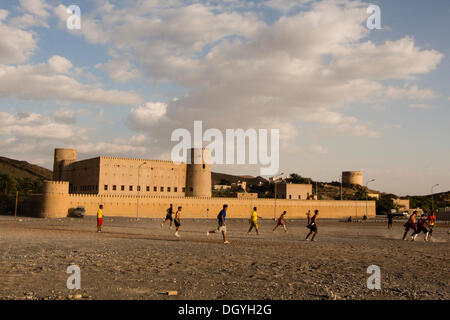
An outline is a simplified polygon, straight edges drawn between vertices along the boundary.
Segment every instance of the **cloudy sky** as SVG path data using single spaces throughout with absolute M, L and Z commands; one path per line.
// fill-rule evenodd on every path
M 417 0 L 376 1 L 240 0 L 204 1 L 163 0 L 87 1 L 25 0 L 0 0 L 0 155 L 51 167 L 54 147 L 73 147 L 79 150 L 79 158 L 106 155 L 167 159 L 174 144 L 169 138 L 175 128 L 193 129 L 193 120 L 203 120 L 203 128 L 280 128 L 280 172 L 293 172 L 325 181 L 338 180 L 341 170 L 365 170 L 365 180 L 374 179 L 373 188 L 402 195 L 430 193 L 431 185 L 439 183 L 438 191 L 450 190 L 450 56 L 450 4 L 448 0 L 421 1 Z M 369 30 L 366 25 L 368 4 L 377 4 L 381 9 L 381 29 Z M 81 30 L 68 30 L 66 6 L 77 4 L 81 9 Z M 215 171 L 258 175 L 259 166 L 215 166 Z

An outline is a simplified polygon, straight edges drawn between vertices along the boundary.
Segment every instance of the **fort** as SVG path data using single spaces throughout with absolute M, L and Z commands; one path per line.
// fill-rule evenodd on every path
M 204 148 L 189 149 L 190 162 L 186 163 L 177 163 L 169 161 L 99 156 L 91 159 L 77 160 L 77 152 L 73 149 L 55 149 L 54 160 L 53 181 L 45 181 L 43 194 L 39 199 L 39 216 L 45 218 L 59 218 L 66 217 L 70 211 L 79 206 L 84 206 L 87 215 L 95 215 L 99 205 L 103 203 L 105 216 L 136 217 L 139 205 L 139 217 L 152 218 L 161 218 L 170 204 L 183 207 L 183 218 L 215 218 L 224 203 L 229 204 L 229 218 L 247 218 L 254 206 L 258 207 L 258 214 L 264 218 L 273 218 L 280 215 L 283 210 L 287 210 L 289 219 L 305 218 L 306 211 L 319 209 L 322 218 L 345 218 L 349 216 L 362 218 L 366 213 L 369 218 L 375 216 L 375 201 L 369 201 L 366 208 L 366 201 L 318 200 L 306 200 L 306 197 L 296 196 L 289 199 L 286 195 L 275 202 L 274 199 L 251 197 L 227 198 L 211 197 L 211 167 L 209 163 L 210 151 Z

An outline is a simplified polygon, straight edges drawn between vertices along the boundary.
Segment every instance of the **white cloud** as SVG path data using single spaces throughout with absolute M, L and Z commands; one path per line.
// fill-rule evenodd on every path
M 271 24 L 265 22 L 258 11 L 259 4 L 239 1 L 143 1 L 127 8 L 127 2 L 96 1 L 97 7 L 90 12 L 84 12 L 81 34 L 90 43 L 105 45 L 111 57 L 96 67 L 108 73 L 113 80 L 123 82 L 140 77 L 156 82 L 162 82 L 185 88 L 186 94 L 178 99 L 165 103 L 152 102 L 132 108 L 126 122 L 131 129 L 148 134 L 155 139 L 167 139 L 174 128 L 191 127 L 193 120 L 204 120 L 205 127 L 224 128 L 256 128 L 277 126 L 284 129 L 288 138 L 297 136 L 299 123 L 311 123 L 333 134 L 375 137 L 381 135 L 381 129 L 374 129 L 372 122 L 342 113 L 342 109 L 350 105 L 372 106 L 402 98 L 412 104 L 416 100 L 431 100 L 439 96 L 433 90 L 420 88 L 415 82 L 420 76 L 435 69 L 444 56 L 438 51 L 421 49 L 410 36 L 376 44 L 368 40 L 369 31 L 365 26 L 367 3 L 360 1 L 296 1 L 272 0 L 261 3 L 285 14 Z M 27 76 L 32 88 L 21 88 L 6 96 L 40 99 L 39 91 L 52 99 L 68 98 L 69 100 L 110 104 L 141 104 L 139 97 L 128 92 L 111 92 L 82 84 L 69 77 L 75 68 L 60 59 L 40 67 L 25 65 L 7 71 L 11 75 L 29 73 L 39 73 L 39 81 Z M 54 11 L 64 25 L 68 15 L 61 4 Z M 386 80 L 396 80 L 397 87 L 386 85 Z M 301 11 L 290 10 L 297 6 L 303 6 Z M 0 97 L 3 90 L 0 71 Z M 253 4 L 255 11 L 248 10 Z
M 71 76 L 72 70 L 72 64 L 68 59 L 58 56 L 53 56 L 45 63 L 34 65 L 29 64 L 17 66 L 0 65 L 0 97 L 12 97 L 25 100 L 42 100 L 47 101 L 52 100 L 89 103 L 96 103 L 112 105 L 135 105 L 141 103 L 141 97 L 134 92 L 114 90 L 105 90 L 96 86 L 84 84 L 79 82 Z
M 375 137 L 379 137 L 381 135 L 380 131 L 370 128 L 371 124 L 369 122 L 361 123 L 357 118 L 345 116 L 340 113 L 333 111 L 329 111 L 322 109 L 310 114 L 306 114 L 303 119 L 304 121 L 314 123 L 318 123 L 328 125 L 326 130 L 333 134 L 341 134 L 357 136 Z
M 151 125 L 159 121 L 166 115 L 167 109 L 167 104 L 163 103 L 153 102 L 149 102 L 136 108 L 132 108 L 129 115 L 127 119 L 127 123 L 132 127 L 138 130 L 144 130 L 149 129 Z
M 432 108 L 432 106 L 428 104 L 409 104 L 409 107 L 417 109 L 428 109 Z
M 21 7 L 26 11 L 30 13 L 39 17 L 46 18 L 50 17 L 49 16 L 49 12 L 48 12 L 51 7 L 45 0 L 19 0 Z
M 372 129 L 370 122 L 342 115 L 335 110 L 351 104 L 366 104 L 385 102 L 395 99 L 433 99 L 438 96 L 434 91 L 409 84 L 402 87 L 386 86 L 382 81 L 392 79 L 413 82 L 418 75 L 432 71 L 444 56 L 433 50 L 424 50 L 418 47 L 410 36 L 378 45 L 366 40 L 369 31 L 365 26 L 367 4 L 357 1 L 325 1 L 308 3 L 305 10 L 282 17 L 269 26 L 254 12 L 233 10 L 233 6 L 239 7 L 243 2 L 209 5 L 205 2 L 186 4 L 180 1 L 165 2 L 156 0 L 128 8 L 120 5 L 108 5 L 108 14 L 101 14 L 100 8 L 85 16 L 83 34 L 89 42 L 106 44 L 115 55 L 111 61 L 98 66 L 109 73 L 112 78 L 123 82 L 134 76 L 133 65 L 115 63 L 118 57 L 136 57 L 135 64 L 143 76 L 155 81 L 167 81 L 187 88 L 189 94 L 168 103 L 164 116 L 158 122 L 148 107 L 142 106 L 131 111 L 127 123 L 133 130 L 144 131 L 155 137 L 167 137 L 173 128 L 190 126 L 194 120 L 205 120 L 207 126 L 216 128 L 249 127 L 257 128 L 267 124 L 267 119 L 280 123 L 308 121 L 305 115 L 313 116 L 318 112 L 329 111 L 327 121 L 313 122 L 342 134 L 377 137 L 381 131 Z M 283 2 L 278 1 L 264 4 L 275 6 Z
M 139 70 L 134 67 L 130 62 L 129 58 L 126 56 L 122 56 L 111 60 L 104 64 L 97 64 L 95 67 L 103 71 L 107 72 L 110 77 L 114 80 L 120 82 L 126 82 L 139 76 Z
M 263 5 L 276 10 L 284 13 L 288 12 L 294 8 L 295 8 L 303 4 L 312 2 L 312 0 L 267 0 L 269 1 L 265 1 L 261 4 Z
M 11 26 L 7 25 L 2 21 L 6 18 L 8 12 L 5 10 L 0 10 L 0 64 L 8 64 L 25 62 L 38 46 L 36 44 L 37 40 L 33 33 Z
M 128 139 L 117 139 L 111 142 L 103 141 L 96 141 L 93 137 L 94 130 L 77 126 L 72 123 L 58 123 L 40 114 L 34 113 L 19 113 L 15 114 L 3 112 L 0 112 L 0 150 L 9 157 L 19 159 L 38 160 L 43 165 L 50 167 L 52 162 L 51 156 L 54 148 L 62 146 L 70 148 L 77 148 L 80 158 L 97 156 L 103 154 L 122 156 L 130 154 L 146 154 L 145 137 L 140 135 L 134 136 Z M 63 109 L 55 112 L 55 119 L 57 114 L 70 113 Z
M 385 88 L 385 96 L 391 99 L 401 99 L 401 98 L 405 99 L 416 100 L 428 100 L 437 98 L 438 94 L 432 90 L 428 89 L 421 89 L 416 85 L 410 86 L 404 85 L 406 86 L 402 88 L 390 87 Z
M 15 27 L 17 27 L 21 29 L 27 29 L 33 27 L 42 27 L 49 28 L 49 27 L 48 23 L 44 20 L 36 16 L 29 14 L 24 14 L 24 15 L 12 18 L 9 20 L 9 24 Z
M 53 116 L 56 122 L 59 123 L 72 124 L 76 123 L 76 116 L 75 111 L 71 109 L 61 108 L 56 111 L 55 112 Z
M 51 70 L 55 73 L 64 74 L 69 74 L 73 66 L 71 62 L 67 59 L 63 57 L 54 55 L 48 61 L 48 65 Z
M 33 113 L 23 113 L 11 114 L 3 112 L 0 112 L 0 135 L 5 136 L 11 136 L 25 140 L 28 139 L 65 139 L 70 138 L 77 134 L 78 129 L 73 126 L 53 122 L 49 119 L 39 114 Z M 81 133 L 85 133 L 84 129 Z

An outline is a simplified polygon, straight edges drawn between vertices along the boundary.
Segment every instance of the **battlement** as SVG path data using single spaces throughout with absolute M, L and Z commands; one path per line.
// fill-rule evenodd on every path
M 45 180 L 44 183 L 52 185 L 69 185 L 69 182 L 67 181 L 59 181 Z
M 69 182 L 65 181 L 44 181 L 43 190 L 44 194 L 54 193 L 63 194 L 69 194 Z
M 100 155 L 100 159 L 115 160 L 120 160 L 137 161 L 150 163 L 154 163 L 179 164 L 170 160 L 155 160 L 140 158 L 135 158 L 119 157 L 101 156 Z M 186 164 L 183 162 L 181 162 L 181 164 Z

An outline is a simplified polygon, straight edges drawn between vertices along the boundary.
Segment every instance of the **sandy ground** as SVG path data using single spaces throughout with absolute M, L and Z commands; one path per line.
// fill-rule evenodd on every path
M 248 221 L 228 220 L 229 245 L 224 245 L 219 234 L 206 238 L 206 231 L 217 226 L 214 220 L 183 220 L 181 238 L 177 240 L 166 224 L 162 230 L 158 221 L 149 219 L 137 220 L 105 217 L 104 233 L 96 233 L 95 218 L 39 219 L 26 218 L 16 221 L 10 217 L 0 217 L 0 299 L 67 299 L 80 293 L 83 299 L 450 299 L 449 224 L 441 224 L 435 229 L 433 241 L 425 243 L 421 234 L 416 242 L 400 241 L 403 230 L 401 221 L 395 223 L 393 229 L 388 231 L 385 223 L 372 222 L 360 223 L 348 223 L 321 220 L 317 242 L 303 241 L 307 231 L 304 221 L 287 221 L 288 234 L 281 229 L 272 234 L 274 223 L 271 219 L 260 221 L 261 235 L 247 235 Z M 77 264 L 81 269 L 81 290 L 67 290 L 67 266 Z M 366 271 L 371 264 L 381 268 L 381 290 L 368 290 L 366 284 L 369 275 Z M 178 296 L 168 296 L 166 291 L 178 291 Z

